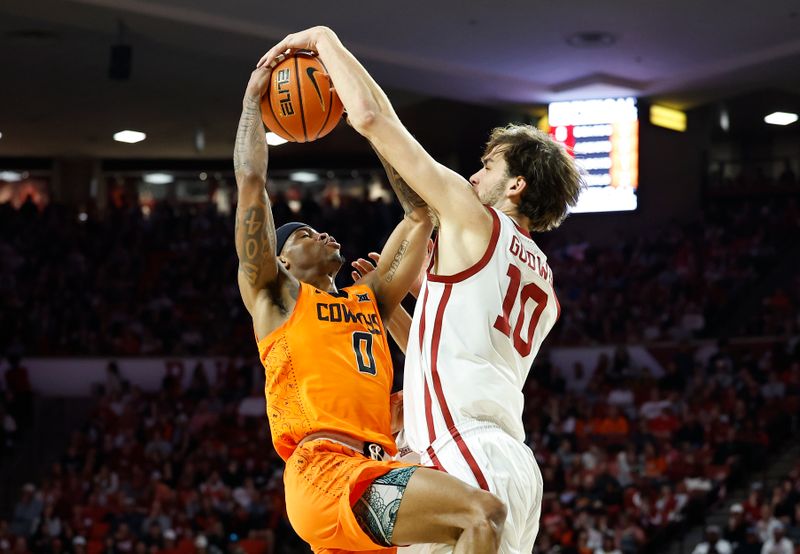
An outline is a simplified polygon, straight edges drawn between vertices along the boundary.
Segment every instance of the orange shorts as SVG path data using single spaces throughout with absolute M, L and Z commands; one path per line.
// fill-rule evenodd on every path
M 375 479 L 394 469 L 413 465 L 401 462 L 372 460 L 344 446 L 326 441 L 311 441 L 297 448 L 287 461 L 284 476 L 286 507 L 289 519 L 294 529 L 301 538 L 310 544 L 315 553 L 330 553 L 346 551 L 393 553 L 397 548 L 386 548 L 373 542 L 359 525 L 352 510 L 352 506 Z

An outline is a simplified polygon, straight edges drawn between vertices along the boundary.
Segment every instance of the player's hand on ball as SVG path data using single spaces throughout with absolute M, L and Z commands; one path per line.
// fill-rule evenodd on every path
M 257 68 L 252 72 L 246 88 L 245 96 L 249 98 L 256 98 L 260 101 L 266 92 L 268 86 L 272 68 L 266 67 Z
M 368 255 L 372 262 L 363 258 L 359 258 L 358 260 L 351 262 L 351 266 L 355 269 L 350 274 L 355 282 L 364 277 L 376 269 L 377 264 L 380 259 L 380 254 L 371 251 Z
M 281 61 L 280 56 L 298 50 L 311 50 L 316 52 L 318 40 L 324 35 L 335 36 L 333 32 L 330 28 L 322 26 L 317 26 L 299 32 L 287 35 L 284 39 L 270 49 L 258 62 L 257 67 L 267 66 L 272 67 Z

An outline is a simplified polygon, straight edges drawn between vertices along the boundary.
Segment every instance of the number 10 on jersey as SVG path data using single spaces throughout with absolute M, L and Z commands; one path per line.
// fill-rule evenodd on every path
M 548 301 L 548 295 L 534 283 L 525 284 L 520 291 L 521 277 L 521 270 L 514 265 L 509 265 L 507 272 L 510 282 L 504 298 L 502 308 L 503 312 L 495 321 L 494 328 L 511 338 L 513 325 L 513 346 L 521 356 L 525 357 L 529 355 L 533 346 L 533 339 L 536 327 Z M 525 307 L 529 300 L 533 300 L 536 304 L 526 330 L 525 337 L 521 336 L 525 323 Z M 519 297 L 519 311 L 515 322 L 510 321 L 511 313 L 517 301 Z

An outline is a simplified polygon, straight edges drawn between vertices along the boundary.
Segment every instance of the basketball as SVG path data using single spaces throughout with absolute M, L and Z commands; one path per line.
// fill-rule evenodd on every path
M 309 142 L 327 135 L 337 124 L 343 112 L 343 106 L 338 96 L 332 87 L 330 79 L 324 66 L 317 56 L 311 52 L 300 51 L 288 57 L 273 68 L 268 89 L 262 100 L 261 107 L 263 121 L 269 130 L 289 141 L 298 142 Z

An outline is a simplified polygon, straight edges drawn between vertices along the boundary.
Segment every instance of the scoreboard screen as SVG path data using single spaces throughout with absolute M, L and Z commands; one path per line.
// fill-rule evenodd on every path
M 638 176 L 638 114 L 636 98 L 617 98 L 550 103 L 548 111 L 549 134 L 566 146 L 583 170 L 586 187 L 572 213 L 626 211 L 636 210 L 637 204 Z

